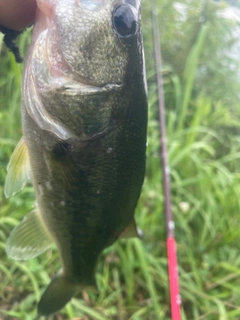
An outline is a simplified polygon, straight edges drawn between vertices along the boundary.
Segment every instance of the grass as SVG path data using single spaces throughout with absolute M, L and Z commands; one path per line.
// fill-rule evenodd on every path
M 228 47 L 231 39 L 229 31 L 233 28 L 232 21 L 226 22 L 218 13 L 223 9 L 224 3 L 218 5 L 193 0 L 190 5 L 186 5 L 187 1 L 180 1 L 186 8 L 187 21 L 179 19 L 180 13 L 174 8 L 175 1 L 159 1 L 159 13 L 164 63 L 164 77 L 166 97 L 166 109 L 169 161 L 171 169 L 172 208 L 175 219 L 182 304 L 182 320 L 215 320 L 240 319 L 240 257 L 239 253 L 240 225 L 239 213 L 240 209 L 240 117 L 238 95 L 240 85 L 236 77 L 233 85 L 227 83 L 235 79 L 226 62 L 228 58 L 224 48 Z M 136 212 L 136 218 L 139 226 L 144 232 L 144 239 L 120 240 L 101 254 L 96 272 L 97 290 L 85 290 L 75 298 L 60 312 L 52 319 L 147 320 L 170 320 L 169 301 L 169 293 L 165 244 L 165 227 L 159 151 L 159 136 L 157 115 L 155 73 L 152 59 L 151 22 L 149 16 L 149 3 L 144 2 L 143 22 L 149 92 L 149 117 L 147 163 L 145 182 Z M 6 199 L 3 194 L 3 187 L 6 175 L 6 167 L 12 152 L 21 135 L 20 104 L 20 87 L 22 67 L 16 64 L 12 56 L 3 47 L 1 54 L 0 93 L 0 318 L 6 320 L 11 319 L 36 320 L 36 305 L 43 290 L 60 267 L 57 252 L 54 247 L 42 256 L 27 262 L 18 262 L 6 257 L 5 244 L 11 230 L 31 209 L 34 203 L 34 193 L 30 185 L 12 198 Z M 22 51 L 29 44 L 29 34 L 24 34 L 19 41 Z M 215 61 L 210 52 L 220 55 L 222 61 Z M 178 49 L 179 55 L 173 50 L 174 44 Z M 202 25 L 198 22 L 207 19 L 207 23 Z M 221 38 L 223 42 L 217 42 L 214 38 Z M 228 80 L 223 87 L 223 79 Z M 222 90 L 216 89 L 222 85 Z

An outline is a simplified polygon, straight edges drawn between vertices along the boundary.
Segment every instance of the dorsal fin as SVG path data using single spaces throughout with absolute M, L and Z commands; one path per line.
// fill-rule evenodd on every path
M 18 144 L 17 145 L 12 155 L 8 165 L 7 168 L 7 176 L 4 188 L 4 192 L 6 197 L 8 197 L 12 196 L 22 189 L 30 179 L 30 167 L 28 149 L 23 137 L 22 137 Z
M 133 217 L 133 219 L 130 223 L 124 230 L 121 234 L 120 233 L 119 239 L 129 238 L 136 237 L 141 238 L 143 237 L 143 233 L 141 229 L 139 229 L 136 225 L 135 219 Z

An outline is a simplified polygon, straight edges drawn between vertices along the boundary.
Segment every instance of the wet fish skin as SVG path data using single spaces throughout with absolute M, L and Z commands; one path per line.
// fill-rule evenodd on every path
M 116 1 L 108 0 L 37 0 L 39 8 L 32 44 L 26 65 L 23 83 L 23 95 L 22 112 L 24 139 L 28 149 L 32 180 L 42 223 L 57 245 L 63 269 L 53 280 L 43 295 L 38 308 L 39 314 L 48 315 L 57 311 L 67 303 L 78 288 L 94 284 L 94 271 L 97 259 L 102 250 L 113 243 L 133 220 L 134 211 L 141 191 L 145 169 L 147 110 L 146 86 L 140 20 L 140 1 L 136 0 Z M 124 4 L 136 19 L 136 32 L 128 38 L 120 37 L 114 27 L 112 19 L 114 10 Z

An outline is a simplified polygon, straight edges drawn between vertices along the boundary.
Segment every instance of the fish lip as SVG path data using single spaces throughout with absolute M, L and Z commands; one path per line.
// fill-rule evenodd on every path
M 101 86 L 97 85 L 90 84 L 86 82 L 82 82 L 76 81 L 76 83 L 71 83 L 71 85 L 67 85 L 63 87 L 61 91 L 64 91 L 65 94 L 70 95 L 80 95 L 84 94 L 85 95 L 89 95 L 97 93 L 101 93 L 108 92 L 114 90 L 119 90 L 123 87 L 122 83 L 110 83 L 102 85 Z
M 41 91 L 46 93 L 50 91 L 54 91 L 58 93 L 71 96 L 72 95 L 89 95 L 98 93 L 102 93 L 112 91 L 118 91 L 122 89 L 123 85 L 123 83 L 109 83 L 101 85 L 95 84 L 94 84 L 86 79 L 81 78 L 81 80 L 79 79 L 73 79 L 69 77 L 63 76 L 59 76 L 61 77 L 52 78 L 51 84 L 44 88 L 39 88 Z

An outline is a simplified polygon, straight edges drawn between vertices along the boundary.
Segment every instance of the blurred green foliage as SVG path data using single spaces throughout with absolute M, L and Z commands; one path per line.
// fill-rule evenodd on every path
M 157 9 L 161 36 L 168 144 L 168 149 L 171 174 L 172 208 L 175 218 L 182 303 L 182 320 L 240 319 L 240 216 L 240 109 L 239 94 L 240 90 L 239 59 L 234 53 L 239 43 L 240 21 L 226 14 L 231 9 L 225 1 L 193 0 L 159 0 Z M 133 239 L 120 241 L 104 251 L 99 260 L 96 272 L 97 290 L 85 290 L 52 319 L 146 320 L 170 319 L 169 298 L 165 244 L 165 227 L 159 149 L 158 117 L 150 2 L 146 0 L 143 4 L 143 28 L 149 95 L 149 123 L 146 178 L 136 212 L 136 219 L 145 236 L 143 240 Z M 7 257 L 4 251 L 7 237 L 12 229 L 34 204 L 34 194 L 31 186 L 26 187 L 22 192 L 9 199 L 4 199 L 3 186 L 6 175 L 6 166 L 14 147 L 21 136 L 20 103 L 20 86 L 23 67 L 16 64 L 12 55 L 2 45 L 0 80 L 0 318 L 31 320 L 36 318 L 36 305 L 42 291 L 60 267 L 56 247 L 37 258 L 27 262 L 16 262 Z M 28 31 L 18 41 L 25 57 L 30 37 Z

